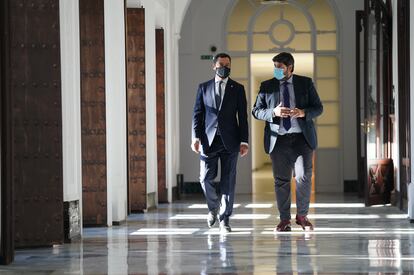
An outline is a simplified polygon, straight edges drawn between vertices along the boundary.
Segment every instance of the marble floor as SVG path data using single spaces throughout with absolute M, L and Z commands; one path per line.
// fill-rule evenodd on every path
M 192 195 L 172 204 L 161 204 L 158 209 L 142 214 L 132 214 L 124 224 L 107 228 L 85 228 L 82 241 L 48 248 L 17 250 L 14 264 L 0 267 L 0 274 L 342 274 L 346 273 L 363 274 L 379 274 L 384 273 L 399 274 L 414 273 L 414 225 L 409 223 L 406 214 L 391 206 L 365 207 L 361 200 L 354 195 L 334 194 L 314 194 L 309 216 L 315 226 L 315 231 L 305 231 L 294 225 L 290 233 L 272 233 L 277 220 L 277 212 L 271 189 L 265 188 L 260 195 L 238 195 L 231 223 L 234 232 L 227 234 L 220 234 L 217 227 L 209 230 L 206 226 L 206 208 L 202 196 Z M 297 210 L 293 204 L 292 215 Z
M 220 234 L 217 228 L 206 229 L 206 210 L 201 197 L 196 197 L 169 205 L 162 205 L 156 210 L 141 214 L 131 215 L 125 224 L 108 228 L 85 228 L 82 241 L 76 243 L 60 245 L 50 248 L 28 249 L 16 251 L 15 261 L 11 266 L 0 267 L 0 274 L 209 274 L 324 274 L 361 273 L 369 274 L 414 272 L 414 226 L 408 222 L 405 214 L 393 206 L 372 207 L 366 208 L 359 200 L 352 196 L 327 194 L 315 196 L 316 202 L 312 203 L 310 217 L 316 226 L 314 232 L 304 232 L 295 225 L 291 233 L 273 233 L 273 228 L 276 222 L 276 209 L 273 201 L 251 203 L 251 196 L 238 196 L 234 215 L 231 221 L 233 232 L 225 235 Z M 293 206 L 292 213 L 296 212 Z

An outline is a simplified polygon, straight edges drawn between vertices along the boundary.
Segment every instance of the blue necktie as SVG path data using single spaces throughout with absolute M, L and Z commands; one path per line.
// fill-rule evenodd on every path
M 282 85 L 283 93 L 283 107 L 291 108 L 290 107 L 290 98 L 289 91 L 287 86 L 288 82 L 284 82 Z M 290 117 L 286 117 L 288 118 L 283 118 L 282 122 L 284 127 L 286 130 L 287 132 L 291 127 L 291 121 Z

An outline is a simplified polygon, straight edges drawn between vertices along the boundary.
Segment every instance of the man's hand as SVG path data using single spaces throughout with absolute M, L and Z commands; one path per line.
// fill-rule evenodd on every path
M 200 144 L 200 141 L 197 139 L 195 139 L 192 141 L 191 148 L 194 152 L 198 154 L 200 152 L 199 148 Z
M 275 116 L 283 118 L 286 118 L 290 116 L 292 110 L 291 109 L 286 107 L 282 107 L 282 103 L 280 103 L 277 107 L 273 109 L 273 112 Z
M 244 144 L 241 144 L 240 147 L 240 156 L 243 157 L 246 155 L 247 155 L 249 149 L 248 145 Z
M 296 108 L 295 107 L 292 111 L 291 109 L 290 115 L 291 117 L 296 118 L 301 118 L 305 116 L 305 114 L 304 110 Z

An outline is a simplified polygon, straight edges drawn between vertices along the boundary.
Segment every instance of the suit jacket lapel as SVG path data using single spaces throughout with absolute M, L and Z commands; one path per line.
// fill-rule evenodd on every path
M 207 96 L 206 94 L 208 103 L 207 105 L 212 106 L 215 108 L 216 108 L 215 97 L 215 80 L 213 79 L 208 83 L 207 92 L 206 90 Z
M 226 85 L 224 93 L 224 97 L 223 97 L 221 105 L 223 107 L 219 110 L 223 109 L 223 108 L 228 100 L 229 100 L 228 98 L 232 96 L 231 94 L 234 87 L 234 82 L 233 80 L 229 78 Z
M 274 107 L 278 106 L 280 102 L 280 81 L 275 78 L 273 78 L 273 81 L 271 86 L 273 90 L 272 92 L 273 96 L 273 102 L 271 103 L 274 103 Z
M 292 78 L 293 87 L 294 91 L 296 107 L 299 108 L 301 107 L 301 102 L 302 100 L 300 92 L 301 90 L 300 83 L 296 77 L 297 76 L 293 75 Z

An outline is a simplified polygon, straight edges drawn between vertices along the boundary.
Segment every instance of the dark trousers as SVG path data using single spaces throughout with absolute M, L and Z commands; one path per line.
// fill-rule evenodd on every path
M 202 152 L 200 158 L 200 181 L 207 203 L 209 211 L 219 211 L 220 221 L 229 218 L 232 213 L 235 193 L 236 172 L 238 156 L 238 152 L 228 152 L 224 146 L 220 136 L 216 135 L 209 149 Z M 221 164 L 221 171 L 220 184 L 219 188 L 220 192 L 218 194 L 214 181 L 218 173 L 218 165 L 219 159 Z
M 291 205 L 291 184 L 292 172 L 294 169 L 296 182 L 296 194 L 297 214 L 303 216 L 308 214 L 311 193 L 312 165 L 313 150 L 309 146 L 304 137 L 301 133 L 298 134 L 290 134 L 278 136 L 275 146 L 270 155 L 272 162 L 272 166 L 274 179 L 276 198 L 281 220 L 291 219 L 290 209 Z

